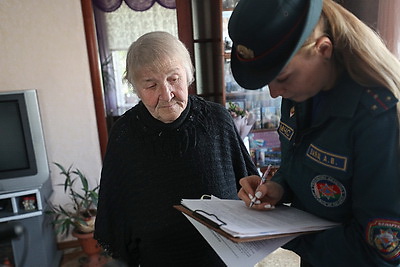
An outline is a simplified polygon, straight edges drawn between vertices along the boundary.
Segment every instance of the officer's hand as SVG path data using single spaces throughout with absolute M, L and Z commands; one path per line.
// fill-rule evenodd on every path
M 276 204 L 280 201 L 283 195 L 284 191 L 281 185 L 277 183 L 272 181 L 268 181 L 264 184 L 260 185 L 261 178 L 257 175 L 253 175 L 242 178 L 239 182 L 242 187 L 241 188 L 238 193 L 238 197 L 243 200 L 246 204 L 246 206 L 250 206 L 251 200 L 255 195 L 258 198 L 252 208 L 259 210 L 270 210 L 274 208 Z

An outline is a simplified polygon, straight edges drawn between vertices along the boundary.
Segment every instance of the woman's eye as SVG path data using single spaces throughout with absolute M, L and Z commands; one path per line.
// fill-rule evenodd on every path
M 151 89 L 156 87 L 156 86 L 155 82 L 154 84 L 151 84 L 145 87 L 148 89 Z
M 278 77 L 276 78 L 276 82 L 281 83 L 282 83 L 288 80 L 289 78 L 289 76 L 288 75 L 284 75 L 286 76 Z
M 171 83 L 175 83 L 179 81 L 179 77 L 178 76 L 174 76 L 169 79 L 169 80 Z

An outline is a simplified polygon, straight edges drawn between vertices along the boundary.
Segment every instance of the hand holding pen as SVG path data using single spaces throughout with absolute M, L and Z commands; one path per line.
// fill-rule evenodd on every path
M 269 164 L 266 171 L 264 173 L 262 177 L 261 176 L 261 180 L 259 186 L 265 184 L 267 180 L 267 178 L 270 172 L 272 166 L 273 165 Z M 257 194 L 258 193 L 256 193 L 254 197 L 251 200 L 249 207 L 251 208 L 255 203 L 258 199 Z M 258 187 L 257 187 L 255 191 L 257 192 Z

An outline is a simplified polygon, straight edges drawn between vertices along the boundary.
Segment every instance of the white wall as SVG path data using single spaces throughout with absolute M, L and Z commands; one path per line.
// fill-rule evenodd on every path
M 90 77 L 80 0 L 0 0 L 0 91 L 6 91 L 26 89 L 37 89 L 48 157 L 53 184 L 57 184 L 63 181 L 52 162 L 58 162 L 67 166 L 73 164 L 87 175 L 93 185 L 98 183 L 101 169 L 101 158 Z M 67 201 L 61 187 L 54 186 L 53 203 L 63 203 Z

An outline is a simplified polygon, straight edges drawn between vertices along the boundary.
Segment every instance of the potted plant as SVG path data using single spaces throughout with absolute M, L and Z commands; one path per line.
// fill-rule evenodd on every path
M 64 186 L 64 191 L 69 197 L 71 202 L 65 205 L 50 205 L 50 209 L 46 213 L 53 216 L 53 223 L 57 234 L 68 235 L 72 231 L 72 235 L 77 238 L 83 250 L 88 256 L 86 260 L 89 266 L 100 266 L 108 260 L 100 254 L 102 250 L 98 243 L 93 237 L 95 218 L 97 213 L 98 195 L 99 185 L 93 188 L 89 188 L 89 183 L 87 178 L 80 170 L 76 168 L 73 171 L 72 165 L 67 169 L 58 163 L 53 163 L 60 169 L 60 173 L 64 178 L 64 183 L 57 185 Z
M 60 169 L 60 173 L 64 178 L 64 183 L 57 185 L 64 186 L 64 191 L 69 197 L 71 201 L 70 203 L 63 205 L 50 205 L 50 209 L 46 213 L 54 216 L 53 224 L 57 234 L 68 235 L 71 231 L 79 233 L 94 233 L 94 223 L 97 211 L 99 185 L 93 188 L 89 188 L 89 183 L 87 178 L 80 170 L 76 168 L 73 171 L 72 165 L 67 169 L 58 163 L 53 163 Z

